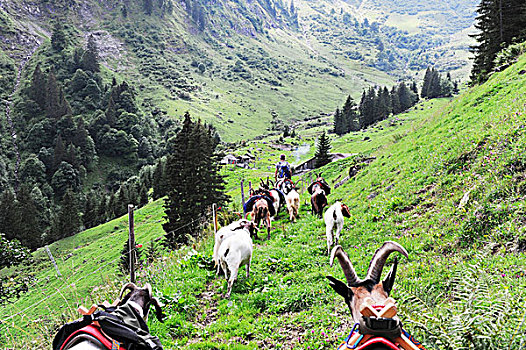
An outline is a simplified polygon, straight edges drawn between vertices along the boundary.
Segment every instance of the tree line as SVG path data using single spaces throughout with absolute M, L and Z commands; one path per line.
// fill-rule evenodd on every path
M 526 40 L 526 2 L 523 0 L 482 0 L 477 8 L 478 15 L 476 19 L 475 27 L 479 32 L 470 36 L 474 37 L 477 43 L 471 47 L 471 51 L 474 55 L 471 76 L 472 83 L 481 83 L 488 79 L 491 72 L 496 68 L 495 61 L 498 53 L 504 48 L 514 43 L 519 43 Z
M 417 85 L 414 81 L 408 86 L 405 82 L 401 82 L 397 85 L 393 86 L 390 90 L 386 87 L 372 87 L 363 91 L 359 105 L 357 105 L 349 94 L 342 108 L 337 108 L 334 114 L 333 130 L 337 135 L 341 135 L 354 131 L 358 131 L 386 118 L 391 114 L 395 115 L 404 112 L 416 104 L 419 100 L 419 94 Z M 426 98 L 449 97 L 458 92 L 458 82 L 452 81 L 449 72 L 444 79 L 434 68 L 428 68 L 425 74 L 420 94 L 421 98 Z

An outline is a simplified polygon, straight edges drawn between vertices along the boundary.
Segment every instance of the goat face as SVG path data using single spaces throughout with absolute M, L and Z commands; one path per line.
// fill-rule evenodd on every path
M 152 289 L 150 284 L 148 283 L 142 288 L 137 287 L 134 283 L 128 283 L 121 289 L 120 296 L 122 298 L 118 305 L 119 306 L 123 305 L 128 302 L 131 302 L 136 309 L 139 308 L 137 311 L 142 314 L 143 319 L 147 321 L 149 310 L 152 305 L 155 307 L 156 316 L 159 321 L 163 323 L 162 314 L 162 305 L 157 298 L 152 296 Z M 126 290 L 131 290 L 123 298 L 122 296 Z
M 343 216 L 349 218 L 351 217 L 350 212 L 348 206 L 342 203 L 341 206 L 341 211 Z
M 330 263 L 332 267 L 335 257 L 338 259 L 347 280 L 347 284 L 331 276 L 327 276 L 330 282 L 330 286 L 339 294 L 343 297 L 352 314 L 353 318 L 356 323 L 360 322 L 361 318 L 360 307 L 367 297 L 372 298 L 375 305 L 384 305 L 392 289 L 395 279 L 398 262 L 396 258 L 386 278 L 381 283 L 380 281 L 382 270 L 389 255 L 393 252 L 397 251 L 407 257 L 408 255 L 407 251 L 399 244 L 391 241 L 386 241 L 375 253 L 370 263 L 366 278 L 363 280 L 358 277 L 347 255 L 339 245 L 332 249 Z

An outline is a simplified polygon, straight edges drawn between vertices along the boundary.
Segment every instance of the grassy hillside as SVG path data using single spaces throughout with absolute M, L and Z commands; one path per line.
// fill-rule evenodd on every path
M 365 133 L 350 134 L 333 142 L 337 150 L 376 156 L 376 160 L 331 194 L 330 202 L 341 199 L 350 206 L 352 216 L 346 223 L 341 242 L 360 276 L 364 274 L 371 256 L 384 240 L 397 240 L 409 251 L 409 259 L 402 259 L 393 296 L 398 300 L 405 327 L 432 349 L 483 348 L 520 348 L 526 339 L 522 323 L 526 284 L 525 273 L 524 193 L 525 95 L 526 56 L 503 73 L 495 74 L 485 85 L 474 88 L 453 101 L 432 101 Z M 303 204 L 299 223 L 291 225 L 282 219 L 274 222 L 271 241 L 257 241 L 249 280 L 241 274 L 235 285 L 231 300 L 223 300 L 226 283 L 215 275 L 210 260 L 213 241 L 209 238 L 176 252 L 165 255 L 140 272 L 140 282 L 149 281 L 166 305 L 167 321 L 163 324 L 150 320 L 151 331 L 160 337 L 166 348 L 204 349 L 209 348 L 332 348 L 351 331 L 350 316 L 342 300 L 329 288 L 324 276 L 330 274 L 342 279 L 340 267 L 328 267 L 323 222 L 312 217 Z M 78 269 L 78 264 L 91 264 L 65 283 L 54 278 L 53 269 L 34 270 L 41 286 L 1 311 L 0 320 L 22 309 L 22 314 L 2 324 L 2 343 L 15 348 L 28 343 L 38 348 L 50 342 L 42 335 L 52 333 L 56 324 L 73 318 L 76 304 L 113 298 L 119 286 L 114 264 L 74 283 L 76 288 L 63 297 L 64 289 L 32 309 L 23 310 L 45 295 L 102 265 L 87 255 L 90 248 L 94 257 L 103 254 L 106 263 L 120 250 L 124 240 L 124 222 L 122 218 L 52 246 L 63 271 Z M 145 239 L 159 235 L 160 203 L 153 203 L 138 213 L 138 236 Z M 326 165 L 322 173 L 330 182 L 345 175 L 354 158 Z M 93 241 L 68 260 L 60 259 L 72 248 Z M 105 237 L 112 231 L 121 231 L 119 240 Z M 65 316 L 60 316 L 50 310 L 62 310 Z M 250 175 L 265 175 L 264 169 Z M 111 246 L 111 252 L 99 251 Z M 94 241 L 93 235 L 104 238 Z M 403 122 L 400 127 L 389 126 Z

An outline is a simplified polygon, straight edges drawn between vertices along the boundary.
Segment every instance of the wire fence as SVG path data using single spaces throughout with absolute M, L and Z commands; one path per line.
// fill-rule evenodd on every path
M 93 271 L 80 277 L 71 283 L 63 285 L 54 292 L 52 294 L 48 295 L 20 311 L 5 318 L 0 320 L 0 325 L 6 323 L 10 320 L 20 315 L 25 314 L 25 312 L 39 305 L 45 301 L 64 291 L 65 289 L 73 287 L 79 282 L 97 273 L 109 265 L 113 264 L 121 258 L 120 255 L 115 258 L 102 265 Z M 174 230 L 152 239 L 145 244 L 148 244 L 162 239 L 165 235 L 174 233 L 179 231 L 189 226 L 194 224 L 199 221 L 204 221 L 198 218 L 191 221 L 185 225 L 181 226 Z M 132 253 L 137 251 L 139 247 L 135 247 L 128 253 Z M 77 274 L 76 271 L 69 279 Z M 104 255 L 100 255 L 99 258 L 103 256 Z

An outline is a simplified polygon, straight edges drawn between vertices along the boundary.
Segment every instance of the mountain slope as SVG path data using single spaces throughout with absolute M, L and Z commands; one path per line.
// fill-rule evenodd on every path
M 400 261 L 394 297 L 398 300 L 405 327 L 431 348 L 448 349 L 483 343 L 493 349 L 505 347 L 518 348 L 526 339 L 520 324 L 523 314 L 522 305 L 526 297 L 524 215 L 524 145 L 526 141 L 525 118 L 526 55 L 516 64 L 450 102 L 446 100 L 424 102 L 407 114 L 393 117 L 362 133 L 356 133 L 334 140 L 338 150 L 361 155 L 330 164 L 320 170 L 331 183 L 347 175 L 349 167 L 359 164 L 363 166 L 357 175 L 331 193 L 330 202 L 341 199 L 350 207 L 352 215 L 346 222 L 341 241 L 359 275 L 364 275 L 372 254 L 384 240 L 397 240 L 409 251 L 409 258 Z M 329 288 L 324 276 L 329 274 L 342 278 L 340 267 L 328 267 L 323 221 L 312 218 L 303 202 L 308 196 L 303 194 L 301 218 L 296 225 L 283 220 L 275 222 L 271 241 L 257 241 L 250 279 L 240 275 L 230 301 L 220 298 L 226 284 L 215 273 L 209 262 L 213 241 L 210 237 L 190 248 L 166 255 L 141 272 L 140 280 L 152 282 L 156 293 L 166 303 L 167 321 L 163 324 L 150 320 L 151 331 L 159 336 L 166 348 L 260 348 L 264 347 L 333 348 L 351 331 L 350 316 L 342 300 Z M 18 345 L 25 336 L 19 329 L 26 322 L 18 318 L 2 326 L 4 339 Z M 112 282 L 97 288 L 91 297 L 98 301 L 115 295 L 119 287 Z M 30 293 L 16 304 L 19 309 L 40 298 L 39 293 Z M 47 324 L 41 323 L 30 328 L 30 332 L 42 334 Z M 375 160 L 367 166 L 360 161 L 364 155 L 376 156 Z M 237 172 L 231 172 L 230 189 L 238 186 Z M 249 179 L 266 174 L 259 171 L 250 173 Z M 37 345 L 48 344 L 37 336 L 33 337 Z M 47 307 L 54 308 L 58 301 L 50 300 Z M 38 308 L 27 312 L 41 314 Z M 49 325 L 60 321 L 51 319 Z
M 474 14 L 468 15 L 472 1 L 458 0 L 458 9 L 430 9 L 440 14 L 461 17 L 462 21 L 441 21 L 439 26 L 422 21 L 417 33 L 406 33 L 386 25 L 386 14 L 413 4 L 408 0 L 390 8 L 374 6 L 370 10 L 367 4 L 338 1 L 297 1 L 292 4 L 276 0 L 248 2 L 243 0 L 231 2 L 217 1 L 210 4 L 196 0 L 177 3 L 169 0 L 154 2 L 149 15 L 142 1 L 128 1 L 118 4 L 101 3 L 88 0 L 45 2 L 37 0 L 19 0 L 0 3 L 1 18 L 5 23 L 3 37 L 7 38 L 1 48 L 16 64 L 52 32 L 51 20 L 66 18 L 75 25 L 82 40 L 90 33 L 94 34 L 101 51 L 103 62 L 114 74 L 135 83 L 145 111 L 159 109 L 175 116 L 188 109 L 216 126 L 224 139 L 229 141 L 258 135 L 268 129 L 274 111 L 284 120 L 296 120 L 330 110 L 349 92 L 356 98 L 370 84 L 389 85 L 398 77 L 406 77 L 442 59 L 444 70 L 462 68 L 466 62 L 444 58 L 451 35 L 460 33 L 469 26 Z M 417 16 L 434 13 L 424 6 L 415 11 Z

